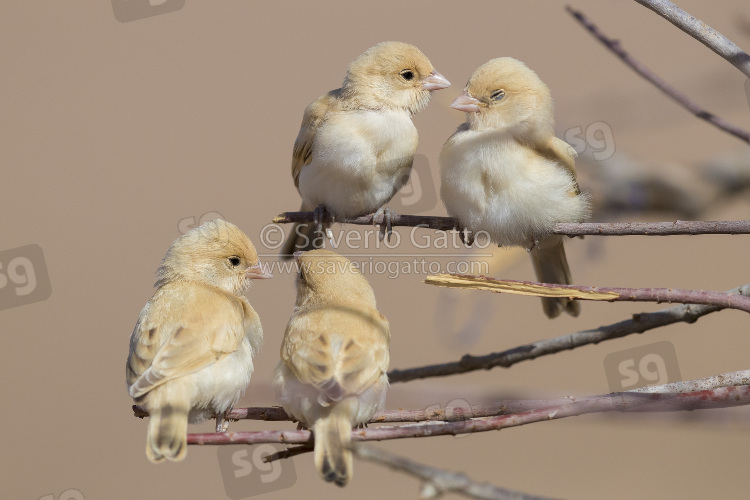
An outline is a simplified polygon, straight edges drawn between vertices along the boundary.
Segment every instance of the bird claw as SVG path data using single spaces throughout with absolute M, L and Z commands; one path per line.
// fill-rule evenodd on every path
M 535 238 L 526 248 L 527 251 L 530 252 L 539 245 L 539 240 Z
M 222 433 L 227 431 L 229 424 L 229 419 L 226 418 L 226 415 L 216 416 L 216 432 L 218 433 Z
M 373 225 L 380 225 L 379 238 L 380 243 L 385 239 L 387 234 L 387 239 L 388 243 L 390 243 L 393 230 L 392 229 L 392 219 L 393 213 L 391 209 L 387 208 L 379 208 L 373 215 Z M 383 222 L 379 224 L 376 221 L 381 215 L 383 219 Z
M 458 232 L 460 240 L 465 246 L 470 247 L 474 244 L 474 234 L 466 227 L 461 228 L 457 226 L 454 229 Z
M 325 205 L 320 205 L 313 210 L 313 222 L 315 225 L 315 229 L 316 233 L 324 233 L 332 245 L 333 243 L 333 234 L 330 225 L 325 224 L 327 219 L 330 218 L 331 222 L 335 221 L 335 216 L 326 209 Z

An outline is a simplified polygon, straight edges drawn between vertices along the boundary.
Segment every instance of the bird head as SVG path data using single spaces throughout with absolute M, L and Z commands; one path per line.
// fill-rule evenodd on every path
M 553 109 L 551 95 L 549 89 L 533 70 L 529 69 L 523 62 L 509 57 L 503 57 L 490 60 L 475 70 L 471 76 L 463 92 L 451 105 L 454 109 L 466 112 L 469 126 L 473 130 L 501 130 L 510 131 L 516 136 L 534 142 L 538 137 L 546 138 L 553 133 Z
M 192 229 L 174 241 L 168 250 L 157 272 L 157 287 L 176 281 L 190 281 L 204 283 L 224 290 L 239 297 L 254 279 L 263 279 L 273 277 L 260 264 L 256 250 L 249 238 L 235 225 L 217 218 Z
M 428 58 L 416 47 L 407 43 L 390 41 L 380 43 L 370 48 L 351 63 L 342 87 L 343 94 L 359 106 L 371 109 L 404 109 L 413 114 L 425 108 L 429 101 L 432 91 L 450 87 L 450 82 L 434 69 Z
M 328 250 L 321 249 L 294 254 L 298 256 L 297 294 L 296 309 L 303 309 L 322 306 L 343 306 L 352 305 L 356 307 L 367 306 L 376 307 L 374 292 L 366 279 L 358 269 L 347 258 Z

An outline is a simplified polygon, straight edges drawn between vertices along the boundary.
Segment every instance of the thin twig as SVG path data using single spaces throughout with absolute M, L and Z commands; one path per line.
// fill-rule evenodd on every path
M 567 6 L 566 10 L 588 30 L 593 36 L 607 47 L 627 65 L 644 78 L 652 83 L 664 93 L 696 116 L 712 124 L 722 130 L 750 144 L 750 132 L 731 124 L 725 120 L 705 110 L 692 101 L 688 97 L 672 87 L 652 71 L 633 57 L 622 48 L 619 41 L 607 37 L 581 12 Z M 645 5 L 656 2 L 644 0 L 635 0 Z M 676 9 L 674 5 L 669 2 L 659 2 L 668 3 Z M 742 54 L 747 55 L 737 47 Z
M 716 53 L 724 58 L 748 77 L 750 77 L 750 56 L 728 38 L 705 23 L 697 19 L 668 0 L 635 0 L 640 4 L 658 14 L 683 31 L 699 41 Z
M 502 400 L 491 405 L 458 407 L 432 408 L 414 410 L 385 410 L 376 413 L 368 423 L 395 423 L 433 421 L 456 421 L 471 418 L 513 413 L 548 406 L 553 403 L 548 400 Z M 225 417 L 232 421 L 243 420 L 286 421 L 296 421 L 280 407 L 252 407 L 248 408 L 237 408 L 230 410 Z M 140 406 L 132 405 L 134 416 L 144 418 L 149 416 L 148 412 Z M 274 418 L 266 418 L 270 414 Z M 561 404 L 564 400 L 555 402 Z
M 418 463 L 408 458 L 393 454 L 384 450 L 364 445 L 356 445 L 353 451 L 358 458 L 384 465 L 394 470 L 415 476 L 424 481 L 421 489 L 420 498 L 435 498 L 447 492 L 454 492 L 470 498 L 489 500 L 544 500 L 544 497 L 528 495 L 524 493 L 501 488 L 488 483 L 481 483 L 472 479 L 464 474 L 445 470 Z
M 463 434 L 496 430 L 538 422 L 594 413 L 613 411 L 631 412 L 676 411 L 690 411 L 698 409 L 713 409 L 740 406 L 750 404 L 750 386 L 742 385 L 676 394 L 623 392 L 590 397 L 553 406 L 512 414 L 450 422 L 426 422 L 352 430 L 352 441 L 372 441 Z M 187 444 L 210 445 L 277 443 L 310 445 L 313 441 L 312 433 L 308 430 L 265 431 L 187 434 Z
M 572 236 L 592 235 L 609 236 L 630 236 L 634 235 L 649 236 L 693 235 L 706 234 L 750 234 L 750 220 L 738 221 L 691 221 L 608 223 L 557 223 L 550 233 Z M 391 226 L 418 227 L 445 231 L 449 231 L 458 227 L 456 219 L 450 217 L 434 216 L 423 216 L 392 214 Z M 285 212 L 274 218 L 273 223 L 279 224 L 290 223 L 313 222 L 313 212 Z M 359 225 L 383 224 L 383 215 L 374 216 L 370 214 L 350 219 L 334 220 L 327 216 L 325 221 Z
M 503 280 L 482 276 L 454 274 L 440 274 L 428 276 L 423 283 L 444 287 L 483 290 L 499 293 L 506 293 L 544 297 L 568 297 L 573 299 L 603 301 L 618 301 L 670 303 L 701 304 L 741 310 L 750 313 L 750 297 L 725 292 L 660 288 L 621 288 L 550 284 L 525 281 Z
M 505 351 L 478 356 L 464 355 L 460 361 L 444 363 L 402 370 L 393 370 L 388 374 L 390 383 L 405 382 L 417 379 L 445 376 L 498 367 L 507 368 L 517 363 L 555 353 L 622 337 L 681 322 L 693 323 L 703 316 L 723 309 L 721 307 L 702 305 L 680 305 L 654 312 L 635 314 L 631 319 L 593 329 L 581 331 L 516 347 Z M 733 289 L 726 293 L 739 294 L 750 297 L 750 284 Z

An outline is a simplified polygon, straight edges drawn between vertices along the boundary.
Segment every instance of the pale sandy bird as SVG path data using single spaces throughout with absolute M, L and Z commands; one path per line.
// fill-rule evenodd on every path
M 281 346 L 281 360 L 274 375 L 274 386 L 279 400 L 287 412 L 314 432 L 314 463 L 322 478 L 342 486 L 352 477 L 351 431 L 353 427 L 368 422 L 375 413 L 383 408 L 388 382 L 386 372 L 388 368 L 390 335 L 388 320 L 377 311 L 374 293 L 368 282 L 346 258 L 327 250 L 314 250 L 300 255 L 296 305 Z
M 305 110 L 301 127 L 293 148 L 292 175 L 302 199 L 302 211 L 316 211 L 316 223 L 295 226 L 282 251 L 283 258 L 291 258 L 294 251 L 322 247 L 324 236 L 320 233 L 326 212 L 340 219 L 378 212 L 408 180 L 419 138 L 411 117 L 427 106 L 432 91 L 447 88 L 451 84 L 434 69 L 428 58 L 415 46 L 400 42 L 382 42 L 367 50 L 350 64 L 341 88 L 329 92 L 311 103 Z M 390 211 L 386 211 L 386 225 L 389 221 Z
M 187 451 L 187 422 L 199 423 L 217 414 L 217 432 L 226 430 L 227 422 L 222 416 L 238 401 L 249 383 L 253 369 L 252 357 L 259 351 L 263 339 L 260 318 L 243 294 L 253 279 L 272 277 L 261 267 L 255 248 L 247 236 L 233 224 L 215 219 L 193 229 L 174 241 L 168 250 L 157 272 L 156 292 L 142 310 L 130 340 L 130 350 L 126 366 L 126 380 L 130 396 L 150 413 L 145 454 L 153 462 L 184 459 Z
M 460 226 L 472 232 L 486 231 L 494 242 L 501 246 L 521 246 L 529 248 L 539 282 L 571 284 L 572 280 L 561 237 L 550 233 L 554 225 L 561 222 L 581 222 L 589 218 L 588 196 L 580 192 L 575 173 L 575 152 L 571 146 L 554 136 L 553 104 L 549 89 L 533 71 L 516 59 L 505 57 L 492 60 L 479 67 L 472 75 L 464 91 L 452 104 L 453 108 L 466 112 L 467 119 L 445 143 L 440 155 L 441 173 L 441 197 L 450 215 L 458 219 Z M 567 298 L 543 298 L 543 310 L 552 319 L 564 310 L 575 317 L 579 314 L 580 304 Z

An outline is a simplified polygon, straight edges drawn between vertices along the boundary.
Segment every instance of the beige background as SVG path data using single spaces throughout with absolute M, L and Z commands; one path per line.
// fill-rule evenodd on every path
M 602 121 L 611 125 L 618 155 L 686 165 L 747 149 L 741 142 L 690 116 L 613 57 L 564 12 L 562 1 L 213 2 L 189 0 L 177 11 L 124 23 L 116 21 L 110 2 L 5 2 L 0 10 L 0 79 L 1 251 L 35 243 L 43 248 L 53 290 L 49 300 L 0 311 L 3 422 L 1 434 L 2 498 L 55 498 L 73 487 L 88 499 L 226 498 L 215 447 L 191 448 L 185 462 L 155 466 L 144 455 L 146 422 L 132 417 L 123 380 L 129 335 L 141 308 L 152 292 L 153 273 L 183 220 L 216 211 L 240 226 L 259 244 L 260 230 L 277 213 L 298 208 L 299 199 L 290 177 L 291 148 L 306 104 L 341 83 L 347 64 L 366 48 L 382 40 L 404 40 L 418 45 L 454 86 L 435 95 L 428 109 L 414 118 L 420 134 L 419 152 L 428 158 L 437 183 L 439 147 L 464 116 L 447 107 L 476 67 L 493 57 L 510 55 L 526 61 L 553 90 L 558 131 Z M 587 416 L 456 439 L 447 437 L 379 444 L 428 464 L 465 471 L 477 479 L 536 494 L 569 498 L 747 498 L 748 414 L 741 409 L 712 414 L 714 418 L 610 418 Z M 423 275 L 370 277 L 382 311 L 391 320 L 393 368 L 455 360 L 467 352 L 482 354 L 621 320 L 636 312 L 660 308 L 655 305 L 585 303 L 580 318 L 550 321 L 543 317 L 538 299 L 441 290 L 422 284 Z M 545 397 L 609 392 L 603 361 L 607 354 L 664 340 L 674 344 L 683 379 L 748 368 L 748 315 L 730 311 L 681 325 L 487 372 L 392 386 L 388 408 L 422 408 L 463 398 L 473 404 L 502 396 Z M 589 239 L 570 241 L 567 251 L 577 284 L 728 289 L 748 282 L 748 236 Z M 575 4 L 632 53 L 702 105 L 741 126 L 750 128 L 743 74 L 691 38 L 632 1 L 577 0 Z M 344 490 L 323 483 L 313 472 L 311 455 L 295 457 L 296 485 L 258 498 L 415 498 L 419 489 L 415 479 L 358 461 L 352 483 Z M 256 283 L 247 294 L 263 321 L 267 339 L 242 406 L 274 404 L 269 378 L 294 298 L 293 276 L 278 273 L 274 280 Z M 750 11 L 743 0 L 682 0 L 680 5 L 748 48 Z M 531 265 L 523 254 L 494 249 L 492 274 L 531 280 Z M 707 219 L 748 219 L 747 199 L 721 204 L 703 216 Z M 231 429 L 294 428 L 290 423 L 269 425 L 244 420 Z M 457 334 L 472 314 L 480 318 L 462 335 Z M 429 213 L 445 215 L 441 203 Z M 406 244 L 398 252 L 415 252 Z

